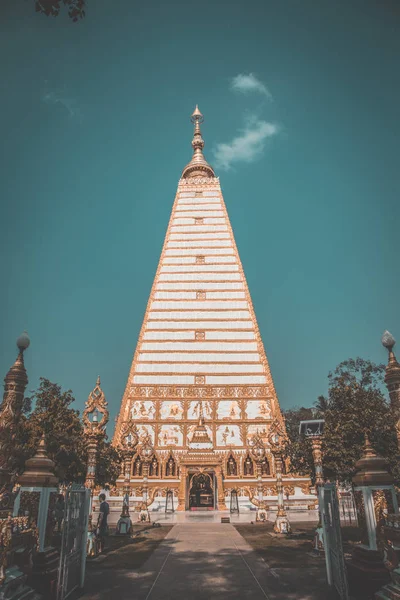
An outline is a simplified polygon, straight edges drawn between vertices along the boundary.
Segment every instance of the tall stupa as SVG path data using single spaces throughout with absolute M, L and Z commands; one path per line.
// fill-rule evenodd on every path
M 113 443 L 119 446 L 128 421 L 135 421 L 140 439 L 149 441 L 155 450 L 148 472 L 148 486 L 153 505 L 161 510 L 168 491 L 173 493 L 177 510 L 225 510 L 232 488 L 238 492 L 240 506 L 249 508 L 257 487 L 257 468 L 251 448 L 255 438 L 263 442 L 266 452 L 260 467 L 265 500 L 276 498 L 274 458 L 270 448 L 269 434 L 272 423 L 284 429 L 284 422 L 239 255 L 218 178 L 203 155 L 204 143 L 200 128 L 203 117 L 197 106 L 191 118 L 194 125 L 193 156 L 180 178 L 165 239 L 117 420 Z M 285 463 L 283 479 L 286 497 L 305 503 L 309 492 L 309 479 L 291 474 L 289 464 Z M 140 453 L 140 440 L 130 471 L 130 492 L 138 501 L 142 498 L 144 466 Z M 113 493 L 121 496 L 125 480 L 122 475 Z

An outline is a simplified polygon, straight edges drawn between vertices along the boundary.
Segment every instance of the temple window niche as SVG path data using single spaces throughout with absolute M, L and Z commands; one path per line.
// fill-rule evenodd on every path
M 155 455 L 150 463 L 149 474 L 150 477 L 158 477 L 159 465 L 159 464 L 157 459 Z
M 133 477 L 141 477 L 142 475 L 142 462 L 139 456 L 137 456 L 133 463 Z
M 271 472 L 270 471 L 270 465 L 268 460 L 266 456 L 262 461 L 261 466 L 261 475 L 264 476 L 270 476 Z
M 227 463 L 227 476 L 237 476 L 238 472 L 237 471 L 237 464 L 235 459 L 231 453 L 229 456 Z
M 165 475 L 168 477 L 175 477 L 177 473 L 176 472 L 176 463 L 172 455 L 171 453 L 165 464 Z
M 244 476 L 254 476 L 254 465 L 252 460 L 249 454 L 247 454 L 243 464 L 243 470 Z

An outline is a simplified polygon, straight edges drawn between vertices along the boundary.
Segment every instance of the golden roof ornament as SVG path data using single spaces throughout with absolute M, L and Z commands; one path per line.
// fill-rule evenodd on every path
M 205 159 L 203 154 L 204 142 L 201 134 L 200 125 L 204 120 L 204 118 L 197 105 L 191 117 L 191 120 L 194 125 L 194 134 L 192 142 L 193 154 L 191 161 L 184 169 L 182 173 L 182 178 L 185 179 L 198 177 L 207 178 L 215 178 L 215 172 Z

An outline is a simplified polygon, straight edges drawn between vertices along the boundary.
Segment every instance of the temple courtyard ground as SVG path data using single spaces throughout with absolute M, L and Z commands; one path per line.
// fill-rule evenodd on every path
M 311 542 L 316 522 L 298 522 L 293 524 L 293 535 L 283 537 L 273 534 L 272 523 L 253 525 L 249 523 L 225 524 L 205 520 L 197 522 L 185 522 L 157 527 L 137 525 L 132 539 L 110 536 L 108 551 L 96 559 L 88 561 L 85 589 L 81 600 L 100 600 L 112 598 L 136 600 L 266 600 L 333 600 L 334 596 L 326 584 L 325 559 L 313 555 Z M 343 529 L 346 551 L 350 552 L 353 541 L 357 539 L 357 529 L 348 527 Z

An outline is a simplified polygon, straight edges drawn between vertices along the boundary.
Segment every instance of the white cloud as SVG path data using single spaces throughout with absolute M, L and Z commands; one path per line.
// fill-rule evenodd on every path
M 48 84 L 48 81 L 45 81 L 45 89 L 42 95 L 42 100 L 45 104 L 52 105 L 59 105 L 63 107 L 66 111 L 70 119 L 75 119 L 81 122 L 82 115 L 79 107 L 76 100 L 68 94 L 65 87 L 62 89 L 51 89 Z
M 239 134 L 228 143 L 219 143 L 214 150 L 215 161 L 216 167 L 226 170 L 230 169 L 233 163 L 240 162 L 245 162 L 249 163 L 257 159 L 263 152 L 267 139 L 277 134 L 279 130 L 277 125 L 257 118 L 253 116 L 247 119 L 247 123 L 244 129 L 239 131 Z
M 231 82 L 231 90 L 245 94 L 252 92 L 256 92 L 261 94 L 271 99 L 272 99 L 272 96 L 265 84 L 260 81 L 253 73 L 248 74 L 240 74 L 234 77 Z

